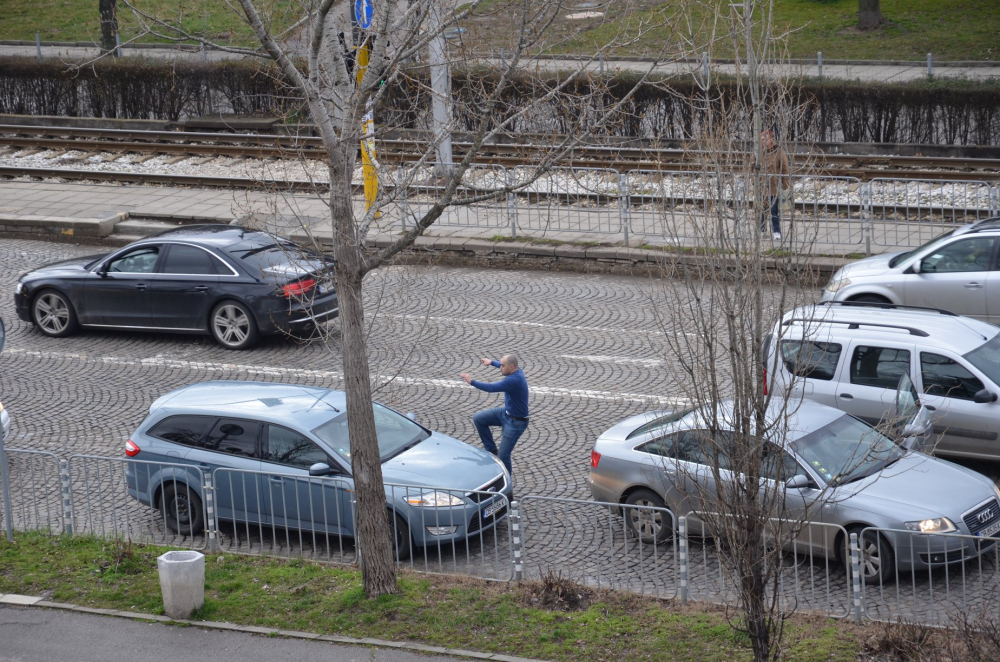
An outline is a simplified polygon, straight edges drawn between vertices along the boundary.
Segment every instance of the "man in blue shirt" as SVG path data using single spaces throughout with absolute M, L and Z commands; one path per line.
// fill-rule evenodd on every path
M 499 362 L 486 358 L 481 359 L 482 365 L 491 365 L 500 369 L 503 379 L 497 382 L 489 383 L 473 380 L 468 373 L 461 373 L 461 377 L 469 384 L 485 392 L 504 392 L 504 406 L 480 411 L 472 418 L 486 451 L 497 456 L 512 476 L 511 453 L 516 443 L 527 427 L 529 414 L 528 405 L 529 394 L 527 382 L 524 373 L 519 369 L 517 356 L 505 355 Z M 499 450 L 495 444 L 491 427 L 501 427 L 501 440 Z

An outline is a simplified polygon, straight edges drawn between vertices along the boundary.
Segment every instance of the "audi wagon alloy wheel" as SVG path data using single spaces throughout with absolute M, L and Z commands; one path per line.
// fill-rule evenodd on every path
M 890 582 L 894 577 L 895 570 L 894 553 L 887 540 L 874 531 L 866 531 L 862 534 L 863 528 L 853 528 L 847 533 L 857 533 L 859 550 L 859 567 L 860 573 L 866 583 L 877 585 Z
M 35 324 L 42 333 L 51 337 L 66 337 L 77 330 L 77 322 L 75 312 L 66 297 L 62 294 L 53 290 L 44 290 L 35 297 L 32 307 L 32 316 Z
M 255 321 L 247 308 L 239 303 L 231 301 L 220 303 L 213 311 L 210 318 L 210 331 L 217 342 L 225 348 L 236 350 L 246 349 L 256 343 L 258 336 L 258 332 Z
M 656 494 L 649 490 L 642 489 L 634 492 L 627 498 L 624 512 L 626 527 L 637 536 L 643 544 L 663 543 L 669 538 L 672 530 L 672 519 L 666 511 L 648 510 L 652 508 L 664 509 L 665 505 L 662 499 Z M 639 508 L 631 508 L 627 506 L 636 506 Z

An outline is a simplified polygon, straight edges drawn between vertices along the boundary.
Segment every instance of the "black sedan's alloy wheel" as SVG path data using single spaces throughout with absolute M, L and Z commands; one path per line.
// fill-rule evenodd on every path
M 40 292 L 35 298 L 32 305 L 32 318 L 37 328 L 44 334 L 51 337 L 63 337 L 74 333 L 78 327 L 75 311 L 67 298 L 62 293 L 49 289 Z
M 257 327 L 252 315 L 244 305 L 234 301 L 225 301 L 216 306 L 210 315 L 209 324 L 211 334 L 219 344 L 228 349 L 239 350 L 248 348 L 257 342 L 258 336 Z

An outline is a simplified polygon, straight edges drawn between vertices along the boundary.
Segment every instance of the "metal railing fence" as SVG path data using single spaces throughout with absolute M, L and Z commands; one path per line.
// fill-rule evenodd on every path
M 618 504 L 562 498 L 528 496 L 518 501 L 523 538 L 522 549 L 524 578 L 539 580 L 551 573 L 587 586 L 623 590 L 665 598 L 678 597 L 682 580 L 676 519 L 669 509 L 644 506 L 622 506 Z M 662 538 L 655 538 L 649 543 L 642 543 L 621 513 L 626 508 L 641 519 L 651 520 L 655 515 L 667 528 Z
M 436 225 L 487 230 L 510 230 L 511 234 L 543 239 L 555 232 L 586 233 L 629 240 L 632 235 L 673 244 L 701 245 L 718 230 L 703 227 L 715 206 L 733 207 L 740 200 L 748 210 L 749 186 L 737 177 L 719 179 L 706 172 L 682 171 L 626 170 L 560 167 L 540 173 L 530 165 L 507 169 L 498 165 L 473 165 L 456 195 L 456 200 L 497 192 L 497 198 L 446 208 Z M 878 178 L 865 182 L 853 177 L 796 175 L 792 177 L 791 203 L 781 211 L 783 243 L 786 247 L 817 245 L 849 248 L 863 245 L 870 255 L 872 246 L 917 247 L 950 227 L 1000 214 L 1000 185 L 971 180 L 933 180 Z M 400 212 L 403 227 L 428 209 L 443 186 L 430 164 L 401 166 L 390 178 L 398 190 L 389 214 Z M 731 218 L 735 230 L 758 230 L 759 218 Z M 501 194 L 503 187 L 517 189 L 515 193 Z
M 916 622 L 946 626 L 955 625 L 956 616 L 974 605 L 991 607 L 995 618 L 994 625 L 1000 625 L 1000 537 L 982 537 L 955 533 L 941 534 L 924 534 L 911 531 L 868 527 L 859 532 L 862 603 L 864 615 L 871 620 Z M 879 577 L 875 571 L 890 564 L 894 570 L 885 577 Z M 868 563 L 870 573 L 864 573 L 866 562 L 871 554 L 877 554 L 878 564 Z
M 356 563 L 358 552 L 353 536 L 356 508 L 351 481 L 342 477 L 314 477 L 222 468 L 209 473 L 200 465 L 81 455 L 61 459 L 51 453 L 8 449 L 8 480 L 0 486 L 0 496 L 10 508 L 12 529 L 95 535 L 155 544 L 240 553 L 303 556 L 340 563 Z M 473 491 L 450 488 L 388 484 L 386 498 L 399 566 L 420 572 L 459 574 L 500 581 L 545 578 L 551 573 L 588 586 L 631 591 L 659 597 L 731 602 L 739 570 L 729 559 L 724 541 L 705 530 L 696 512 L 677 518 L 669 509 L 530 495 L 512 503 L 496 489 Z M 780 558 L 777 591 L 781 609 L 804 609 L 834 616 L 955 625 L 959 614 L 1000 612 L 1000 536 L 980 537 L 955 533 L 928 534 L 871 527 L 849 532 L 837 525 L 774 520 L 783 541 L 793 526 L 794 542 L 773 558 Z M 661 536 L 652 537 L 650 523 L 663 525 Z M 879 576 L 876 569 L 893 567 Z

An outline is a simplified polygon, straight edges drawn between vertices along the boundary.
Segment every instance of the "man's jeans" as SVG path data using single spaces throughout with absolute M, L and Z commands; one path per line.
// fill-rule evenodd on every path
M 518 440 L 527 427 L 528 422 L 523 420 L 515 420 L 506 413 L 504 407 L 497 408 L 480 411 L 474 415 L 473 421 L 482 441 L 485 451 L 497 456 L 507 469 L 508 473 L 512 475 L 511 454 Z M 499 450 L 495 444 L 491 427 L 501 427 L 502 432 Z
M 779 210 L 780 196 L 776 194 L 771 200 L 769 211 L 771 219 L 772 231 L 780 234 L 781 230 Z M 768 211 L 763 211 L 761 218 L 761 228 L 762 232 L 767 232 L 767 227 L 766 223 L 768 214 Z

